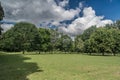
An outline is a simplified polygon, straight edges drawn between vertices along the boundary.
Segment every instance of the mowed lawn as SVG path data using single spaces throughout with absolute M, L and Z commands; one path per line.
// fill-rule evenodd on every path
M 12 54 L 14 53 L 8 54 L 8 53 L 6 54 L 0 54 L 0 80 L 120 80 L 120 56 L 92 56 L 77 54 L 43 54 L 37 55 L 39 54 L 27 54 L 23 55 L 19 53 Z

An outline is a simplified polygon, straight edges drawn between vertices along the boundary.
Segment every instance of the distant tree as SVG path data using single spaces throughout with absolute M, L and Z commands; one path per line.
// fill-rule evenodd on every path
M 114 24 L 114 26 L 118 28 L 120 31 L 120 20 L 117 20 Z
M 116 24 L 107 24 L 103 27 L 105 28 L 110 29 L 119 29 L 114 25 Z
M 51 36 L 50 34 L 51 38 L 51 45 L 52 51 L 58 50 L 57 49 L 57 47 L 56 47 L 58 43 L 58 41 L 61 35 L 58 31 L 51 29 L 50 28 L 50 32 Z
M 111 29 L 112 35 L 114 39 L 114 44 L 112 48 L 111 48 L 114 56 L 118 53 L 120 53 L 120 30 L 116 29 Z
M 2 34 L 3 28 L 1 27 L 1 23 L 0 26 L 0 39 Z
M 98 47 L 97 49 L 98 46 L 95 40 L 91 38 L 87 40 L 84 42 L 84 51 L 85 53 L 89 53 L 91 55 L 93 53 L 98 53 Z
M 31 43 L 31 44 L 33 48 L 31 48 L 35 51 L 39 51 L 39 55 L 40 54 L 42 43 L 42 39 L 39 32 L 38 31 L 38 35 L 37 33 L 34 38 Z
M 51 44 L 50 46 L 51 39 L 50 34 L 51 36 L 50 31 L 49 29 L 39 28 L 39 35 L 40 39 L 38 39 L 38 43 L 40 43 L 39 46 L 40 44 L 39 49 L 39 51 L 46 51 L 44 52 L 49 51 L 51 50 Z M 40 41 L 39 42 L 39 40 L 40 40 Z
M 115 47 L 114 42 L 115 44 L 115 40 L 113 36 L 113 32 L 112 29 L 100 28 L 99 28 L 89 37 L 91 38 L 87 41 L 90 42 L 86 44 L 89 44 L 85 46 L 90 48 L 87 48 L 89 51 L 92 50 L 91 52 L 103 53 L 101 54 L 104 55 L 104 53 L 113 53 L 112 47 L 113 49 Z
M 74 40 L 75 44 L 75 51 L 78 52 L 82 52 L 84 47 L 84 42 L 81 38 L 81 35 L 79 35 L 75 37 L 75 42 Z
M 82 40 L 84 41 L 89 39 L 92 33 L 94 33 L 97 28 L 95 27 L 97 26 L 91 26 L 91 27 L 85 30 L 81 36 Z
M 71 51 L 73 47 L 73 42 L 71 38 L 67 35 L 62 35 L 59 39 L 57 44 L 57 48 L 61 51 L 66 51 L 64 52 Z
M 35 37 L 36 34 L 37 36 L 38 32 L 37 27 L 33 24 L 25 22 L 21 22 L 16 24 L 14 24 L 16 25 L 9 30 L 3 34 L 3 40 L 1 41 L 5 44 L 2 44 L 2 45 L 5 50 L 12 51 L 21 51 L 22 49 L 23 53 L 24 55 L 25 50 L 29 50 L 33 48 L 31 47 L 33 47 L 31 43 L 32 43 L 32 42 Z

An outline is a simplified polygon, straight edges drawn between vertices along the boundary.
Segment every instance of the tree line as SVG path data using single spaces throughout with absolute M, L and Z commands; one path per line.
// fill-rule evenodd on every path
M 70 36 L 66 35 L 67 34 L 59 33 L 58 31 L 51 29 L 42 28 L 38 28 L 33 24 L 26 22 L 20 22 L 16 24 L 9 30 L 2 34 L 0 42 L 0 50 L 4 51 L 8 51 L 13 52 L 23 51 L 23 53 L 26 51 L 37 51 L 42 52 L 42 51 L 46 52 L 55 51 L 72 52 L 77 52 L 90 53 L 88 54 L 94 53 L 98 53 L 103 55 L 106 53 L 110 54 L 111 53 L 115 55 L 116 54 L 120 52 L 120 21 L 117 21 L 116 23 L 109 25 L 105 25 L 107 26 L 97 28 L 96 26 L 93 26 L 85 30 L 83 34 L 77 35 L 73 41 Z
M 0 49 L 3 51 L 8 51 L 12 52 L 15 51 L 13 52 L 23 51 L 23 53 L 26 51 L 39 51 L 39 52 L 43 51 L 45 52 L 57 50 L 58 51 L 64 51 L 66 52 L 71 50 L 73 42 L 71 38 L 67 35 L 62 35 L 64 34 L 59 33 L 55 30 L 51 29 L 38 28 L 33 24 L 26 22 L 20 22 L 16 24 L 15 23 L 14 27 L 13 27 L 9 30 L 2 34 L 2 36 L 0 42 Z
M 3 33 L 2 32 L 3 29 L 2 29 L 0 25 L 0 50 L 3 51 L 14 52 L 18 52 L 23 51 L 23 55 L 25 52 L 26 51 L 38 51 L 39 53 L 42 52 L 46 52 L 61 51 L 66 53 L 69 52 L 87 53 L 91 55 L 93 53 L 102 54 L 100 55 L 105 55 L 105 53 L 110 54 L 116 55 L 116 54 L 120 53 L 120 19 L 113 24 L 109 24 L 102 27 L 97 28 L 96 26 L 92 26 L 84 31 L 83 34 L 76 35 L 74 40 L 69 36 L 65 34 L 61 33 L 58 32 L 56 28 L 56 30 L 43 28 L 37 28 L 34 24 L 26 22 L 21 22 L 17 23 L 9 30 Z M 0 20 L 2 20 L 4 16 L 4 12 L 0 4 Z

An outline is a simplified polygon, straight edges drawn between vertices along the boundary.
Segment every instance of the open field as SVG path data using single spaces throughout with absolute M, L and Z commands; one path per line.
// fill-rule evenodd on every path
M 45 54 L 37 55 L 39 54 L 31 55 L 23 55 L 19 53 L 12 54 L 8 54 L 8 53 L 6 54 L 0 54 L 0 80 L 120 80 L 120 56 L 92 56 L 77 54 Z

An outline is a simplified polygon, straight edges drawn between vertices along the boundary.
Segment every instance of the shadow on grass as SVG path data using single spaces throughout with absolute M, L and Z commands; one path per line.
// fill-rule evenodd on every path
M 30 58 L 22 56 L 23 55 L 15 54 L 4 54 L 0 55 L 0 80 L 30 80 L 26 77 L 29 75 L 35 72 L 41 72 L 44 70 L 37 70 L 39 69 L 36 63 L 32 62 L 25 62 L 25 60 L 29 60 Z

